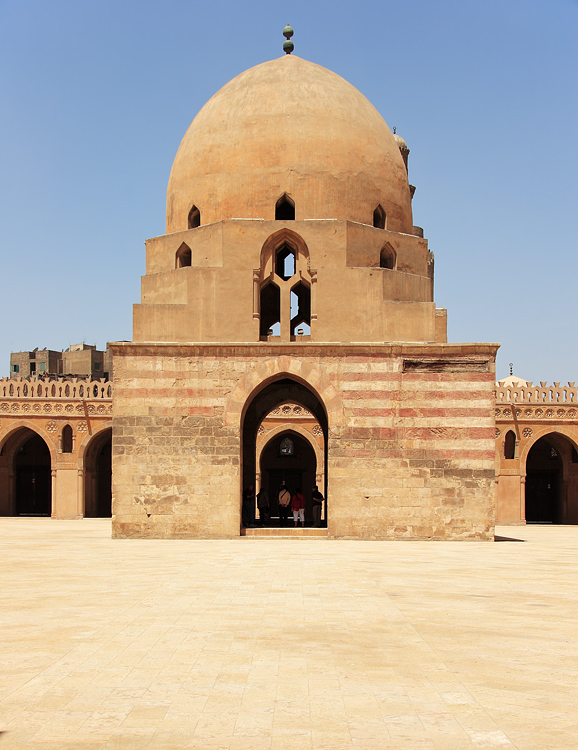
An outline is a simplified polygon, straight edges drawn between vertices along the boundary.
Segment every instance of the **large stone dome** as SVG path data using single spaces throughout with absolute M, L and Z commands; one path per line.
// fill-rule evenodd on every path
M 388 230 L 412 233 L 411 199 L 406 170 L 397 143 L 381 115 L 357 89 L 333 72 L 291 54 L 248 69 L 228 83 L 205 104 L 188 129 L 181 143 L 172 167 L 167 194 L 167 233 L 188 229 L 188 214 L 194 205 L 199 209 L 202 225 L 232 218 L 274 219 L 276 201 L 285 193 L 295 202 L 295 219 L 345 219 L 372 225 L 374 209 L 380 204 L 386 212 Z

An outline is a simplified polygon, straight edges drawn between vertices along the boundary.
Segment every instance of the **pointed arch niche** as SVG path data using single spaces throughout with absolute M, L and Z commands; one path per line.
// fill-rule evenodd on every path
M 188 217 L 188 228 L 191 229 L 199 227 L 201 224 L 200 210 L 194 205 L 193 205 L 189 212 Z
M 299 235 L 288 229 L 282 229 L 270 236 L 262 247 L 261 254 L 260 268 L 254 270 L 254 318 L 260 319 L 259 334 L 260 340 L 293 341 L 309 337 L 316 317 L 316 290 L 317 272 L 310 268 L 310 260 L 309 251 L 305 242 Z
M 275 220 L 295 220 L 295 203 L 286 193 L 277 200 L 275 207 Z
M 187 244 L 183 242 L 178 249 L 175 255 L 175 267 L 178 268 L 190 267 L 192 264 L 192 253 L 190 248 Z
M 395 270 L 396 266 L 396 253 L 390 243 L 385 243 L 380 252 L 380 267 L 388 269 Z
M 384 229 L 386 228 L 386 214 L 382 206 L 378 205 L 373 212 L 373 225 L 375 228 Z

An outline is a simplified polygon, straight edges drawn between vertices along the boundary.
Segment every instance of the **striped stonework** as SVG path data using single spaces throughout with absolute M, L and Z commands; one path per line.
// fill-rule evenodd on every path
M 396 539 L 492 539 L 494 529 L 495 389 L 495 344 L 354 345 L 264 344 L 242 345 L 114 344 L 115 368 L 113 419 L 113 534 L 118 537 L 232 537 L 240 535 L 242 486 L 252 478 L 246 467 L 256 448 L 256 437 L 249 447 L 243 432 L 250 409 L 262 390 L 277 383 L 295 382 L 318 400 L 325 422 L 328 534 L 329 538 Z

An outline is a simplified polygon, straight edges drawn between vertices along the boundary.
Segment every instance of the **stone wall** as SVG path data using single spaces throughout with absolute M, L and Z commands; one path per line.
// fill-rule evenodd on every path
M 317 396 L 326 411 L 328 427 L 327 475 L 328 533 L 331 537 L 377 539 L 492 539 L 494 523 L 494 363 L 497 346 L 482 344 L 338 346 L 308 344 L 227 346 L 210 345 L 132 344 L 113 344 L 115 367 L 113 418 L 113 535 L 117 537 L 234 537 L 239 535 L 242 482 L 242 423 L 248 405 L 264 387 L 283 377 L 305 385 Z

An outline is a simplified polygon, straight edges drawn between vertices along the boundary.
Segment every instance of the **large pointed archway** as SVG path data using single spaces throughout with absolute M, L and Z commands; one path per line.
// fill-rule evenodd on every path
M 52 458 L 50 450 L 44 438 L 32 429 L 22 426 L 10 434 L 1 446 L 0 455 L 0 468 L 2 472 L 2 480 L 0 484 L 0 510 L 3 515 L 26 516 L 41 516 L 50 517 L 52 513 Z
M 261 453 L 261 466 L 257 466 L 257 433 L 263 419 L 279 405 L 289 402 L 300 405 L 314 415 L 323 433 L 324 466 L 327 467 L 327 442 L 328 422 L 325 408 L 319 396 L 309 385 L 286 374 L 281 374 L 265 382 L 252 393 L 248 400 L 242 415 L 242 490 L 250 485 L 257 486 L 257 473 L 262 472 L 263 462 L 263 453 Z M 308 500 L 316 476 L 317 462 L 314 449 L 303 436 L 287 429 L 287 433 L 292 432 L 290 438 L 297 447 L 300 453 L 302 466 L 295 464 L 291 478 L 291 483 L 306 482 L 311 486 L 302 486 Z M 280 479 L 275 472 L 283 467 L 276 467 L 275 453 L 280 447 L 281 437 L 277 434 L 270 442 L 272 447 L 265 457 L 268 486 L 267 491 L 275 492 L 273 485 Z M 325 472 L 320 490 L 327 499 L 327 473 Z
M 112 428 L 106 428 L 93 437 L 86 450 L 84 462 L 85 480 L 85 492 L 84 517 L 111 518 L 111 483 L 112 473 L 111 462 Z
M 578 453 L 574 444 L 564 435 L 552 432 L 539 438 L 532 446 L 526 459 L 525 506 L 526 523 L 548 523 L 571 524 L 578 523 Z

